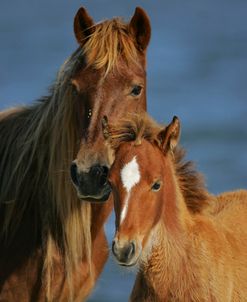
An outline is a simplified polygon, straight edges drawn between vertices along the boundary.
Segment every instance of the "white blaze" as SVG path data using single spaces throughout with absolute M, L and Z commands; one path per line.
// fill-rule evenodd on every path
M 128 205 L 131 189 L 139 182 L 141 177 L 140 175 L 139 166 L 136 160 L 136 155 L 131 161 L 124 166 L 120 173 L 121 177 L 121 182 L 122 180 L 123 185 L 127 192 L 127 195 L 125 201 L 124 206 L 121 213 L 120 218 L 120 223 L 123 221 L 127 213 Z

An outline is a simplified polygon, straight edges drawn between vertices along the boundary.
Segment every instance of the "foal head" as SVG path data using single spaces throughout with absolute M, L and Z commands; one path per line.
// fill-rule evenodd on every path
M 105 131 L 108 137 L 108 141 L 112 147 L 116 151 L 115 160 L 111 168 L 109 178 L 112 187 L 114 198 L 114 204 L 116 216 L 116 232 L 112 247 L 113 252 L 120 265 L 130 266 L 135 264 L 138 260 L 142 251 L 148 243 L 150 238 L 150 234 L 159 221 L 165 211 L 169 217 L 174 217 L 171 212 L 175 211 L 174 200 L 175 199 L 174 192 L 174 170 L 171 150 L 176 146 L 179 135 L 179 121 L 175 116 L 170 125 L 163 129 L 161 128 L 148 118 L 136 117 L 134 122 L 132 121 L 120 124 L 120 126 L 107 126 Z M 172 224 L 174 222 L 170 221 L 168 223 Z
M 82 130 L 82 139 L 80 145 L 80 149 L 71 167 L 71 178 L 77 190 L 78 195 L 82 200 L 97 201 L 102 201 L 108 199 L 110 192 L 110 187 L 107 182 L 108 170 L 113 160 L 111 153 L 105 145 L 101 129 L 101 121 L 103 116 L 107 115 L 113 123 L 127 112 L 140 112 L 146 110 L 146 49 L 149 43 L 151 30 L 149 20 L 145 12 L 140 8 L 136 8 L 135 12 L 129 23 L 124 22 L 118 18 L 111 20 L 107 20 L 99 24 L 95 24 L 84 8 L 80 8 L 76 16 L 74 23 L 74 29 L 77 40 L 81 47 L 84 54 L 84 64 L 80 70 L 76 73 L 72 81 L 79 100 L 79 108 Z

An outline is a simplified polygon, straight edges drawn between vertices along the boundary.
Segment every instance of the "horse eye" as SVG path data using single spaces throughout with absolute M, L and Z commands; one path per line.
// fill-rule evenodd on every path
M 131 95 L 135 97 L 139 95 L 140 95 L 140 94 L 142 90 L 142 86 L 138 85 L 134 85 L 133 89 L 132 87 Z
M 151 190 L 155 192 L 158 191 L 159 191 L 160 187 L 161 187 L 161 183 L 158 181 L 156 182 L 152 185 Z

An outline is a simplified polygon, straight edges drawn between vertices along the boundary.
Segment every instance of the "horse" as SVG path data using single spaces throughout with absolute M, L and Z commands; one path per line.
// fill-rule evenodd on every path
M 102 116 L 108 114 L 113 122 L 127 111 L 139 113 L 146 110 L 146 51 L 150 40 L 151 30 L 149 18 L 142 8 L 137 7 L 129 22 L 116 18 L 95 24 L 85 8 L 81 7 L 76 14 L 74 20 L 74 33 L 79 46 L 60 68 L 55 82 L 48 95 L 30 105 L 8 109 L 0 113 L 0 176 L 0 301 L 84 301 L 90 293 L 108 257 L 108 248 L 104 228 L 104 224 L 113 207 L 110 195 L 111 189 L 107 182 L 108 172 L 111 162 L 111 155 L 107 153 L 100 125 Z M 80 156 L 74 162 L 77 152 Z
M 185 160 L 185 150 L 178 144 L 180 133 L 180 121 L 176 116 L 167 127 L 159 125 L 146 115 L 132 115 L 114 124 L 108 123 L 106 118 L 102 121 L 106 140 L 115 153 L 115 160 L 110 170 L 108 179 L 112 187 L 114 198 L 114 206 L 116 217 L 116 231 L 112 246 L 113 255 L 119 265 L 139 269 L 131 295 L 130 301 L 163 301 L 197 301 L 246 301 L 247 291 L 247 190 L 239 190 L 223 193 L 217 196 L 210 194 L 206 188 L 202 175 L 196 171 L 193 162 Z

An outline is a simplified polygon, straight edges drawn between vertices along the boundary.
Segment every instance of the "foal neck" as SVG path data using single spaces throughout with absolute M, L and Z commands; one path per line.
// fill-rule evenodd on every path
M 164 168 L 166 172 L 165 176 L 163 194 L 162 199 L 164 204 L 161 219 L 162 224 L 168 235 L 176 239 L 186 229 L 187 225 L 191 223 L 192 219 L 191 214 L 188 209 L 186 203 L 182 190 L 180 186 L 178 178 L 173 161 L 169 155 L 164 162 Z
M 173 286 L 177 284 L 177 277 L 179 274 L 181 269 L 186 262 L 185 243 L 182 237 L 176 240 L 167 231 L 163 222 L 160 222 L 152 232 L 148 243 L 150 245 L 143 254 L 141 265 L 132 294 L 132 298 L 131 301 L 169 301 L 169 297 Z M 166 296 L 168 300 L 164 299 Z
M 187 207 L 182 193 L 179 186 L 174 172 L 172 168 L 167 172 L 170 173 L 165 184 L 166 189 L 164 191 L 163 201 L 165 202 L 163 213 L 159 222 L 152 231 L 149 237 L 150 238 L 144 253 L 139 280 L 145 281 L 149 295 L 151 295 L 148 300 L 155 301 L 166 301 L 163 297 L 167 297 L 168 301 L 173 300 L 173 294 L 176 295 L 176 291 L 178 287 L 178 281 L 181 280 L 181 274 L 184 274 L 184 278 L 189 280 L 180 285 L 189 289 L 192 284 L 192 279 L 189 275 L 190 269 L 190 265 L 188 249 L 189 243 L 188 231 L 193 224 L 193 218 Z M 194 279 L 193 283 L 197 283 Z

